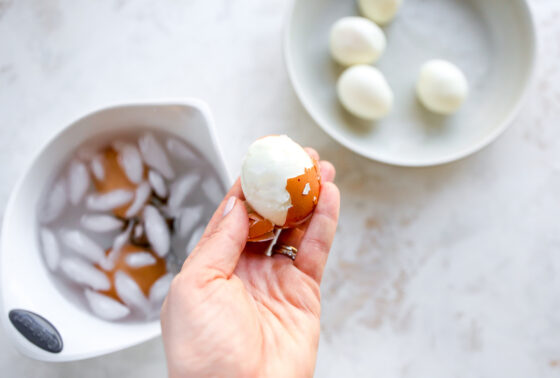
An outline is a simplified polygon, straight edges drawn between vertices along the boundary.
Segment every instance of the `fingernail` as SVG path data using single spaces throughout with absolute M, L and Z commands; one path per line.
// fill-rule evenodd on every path
M 234 206 L 235 205 L 236 197 L 233 196 L 229 198 L 225 206 L 223 213 L 223 217 L 230 213 Z

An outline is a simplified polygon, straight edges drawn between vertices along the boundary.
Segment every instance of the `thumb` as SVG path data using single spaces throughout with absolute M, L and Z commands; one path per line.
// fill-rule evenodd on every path
M 207 228 L 202 238 L 189 257 L 190 264 L 195 271 L 210 272 L 208 271 L 216 272 L 222 278 L 228 278 L 232 275 L 244 248 L 247 239 L 249 224 L 247 213 L 245 207 L 240 199 L 232 195 L 227 201 L 223 207 L 222 217 L 212 229 Z

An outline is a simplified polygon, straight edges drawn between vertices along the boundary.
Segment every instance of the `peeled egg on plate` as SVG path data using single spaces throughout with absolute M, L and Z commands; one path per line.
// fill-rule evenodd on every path
M 454 113 L 460 108 L 468 96 L 469 88 L 467 79 L 461 70 L 449 61 L 435 59 L 427 62 L 421 68 L 417 86 L 417 92 L 419 99 L 424 106 L 430 110 L 436 113 L 447 115 Z
M 386 46 L 386 40 L 384 32 L 373 22 L 363 17 L 344 17 L 336 22 L 331 28 L 330 41 L 330 51 L 333 58 L 339 63 L 346 66 L 361 64 L 369 64 L 374 63 L 380 58 L 384 51 Z
M 340 77 L 337 84 L 337 93 L 340 101 L 346 110 L 358 117 L 367 120 L 377 120 L 386 116 L 392 109 L 394 95 L 383 74 L 377 68 L 366 65 L 358 65 L 347 69 Z
M 375 22 L 381 25 L 384 25 L 390 22 L 395 16 L 401 5 L 402 0 L 359 0 L 359 6 L 362 13 L 364 15 Z
M 286 228 L 294 227 L 308 219 L 314 210 L 319 198 L 320 186 L 320 173 L 317 163 L 301 146 L 285 135 L 275 135 L 261 138 L 257 140 L 250 146 L 242 164 L 241 175 L 241 186 L 247 202 L 255 214 L 249 213 L 250 223 L 250 229 L 249 240 L 258 238 L 263 235 L 272 231 L 275 227 Z

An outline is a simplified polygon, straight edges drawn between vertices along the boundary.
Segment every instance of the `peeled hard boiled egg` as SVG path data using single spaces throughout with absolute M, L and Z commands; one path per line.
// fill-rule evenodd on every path
M 420 70 L 420 74 L 417 85 L 417 93 L 420 100 L 424 106 L 435 113 L 446 114 L 450 114 L 456 112 L 461 106 L 467 98 L 469 89 L 467 79 L 461 70 L 453 64 L 444 60 L 432 60 L 425 63 Z
M 337 91 L 339 99 L 346 110 L 358 117 L 368 120 L 375 120 L 380 119 L 387 115 L 391 110 L 393 102 L 393 94 L 383 74 L 375 67 L 364 65 L 358 65 L 347 69 L 340 77 L 337 84 Z
M 250 217 L 251 227 L 262 226 L 265 231 L 271 231 L 271 226 L 267 221 L 278 227 L 287 228 L 296 226 L 306 220 L 312 213 L 318 201 L 320 188 L 320 175 L 318 165 L 301 146 L 285 135 L 277 135 L 260 138 L 250 146 L 242 164 L 241 175 L 242 190 L 249 205 L 259 216 Z M 257 238 L 256 232 L 252 234 L 250 229 L 250 237 Z
M 363 14 L 367 17 L 379 24 L 382 25 L 386 24 L 392 20 L 400 7 L 402 0 L 359 0 L 359 6 Z
M 330 41 L 330 49 L 332 57 L 340 64 L 347 66 L 358 64 L 370 64 L 376 62 L 384 52 L 386 45 L 386 39 L 383 31 L 375 24 L 366 18 L 360 17 L 345 17 L 336 22 L 331 28 Z

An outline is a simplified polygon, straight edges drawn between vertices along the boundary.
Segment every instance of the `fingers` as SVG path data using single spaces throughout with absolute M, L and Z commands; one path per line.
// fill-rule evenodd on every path
M 322 182 L 330 182 L 334 181 L 336 173 L 334 166 L 329 162 L 327 161 L 321 161 L 319 162 L 320 172 Z
M 204 235 L 213 231 L 217 225 L 222 219 L 225 206 L 228 199 L 233 196 L 242 200 L 244 200 L 244 196 L 242 191 L 240 179 L 238 178 L 228 192 L 214 213 L 208 224 Z
M 315 213 L 314 214 L 311 219 L 296 228 L 284 230 L 282 232 L 278 239 L 277 243 L 295 247 L 299 249 L 301 252 L 296 259 L 297 265 L 299 265 L 300 256 L 306 253 L 303 249 L 301 245 L 307 230 L 315 215 Z M 333 181 L 336 174 L 334 166 L 329 161 L 320 161 L 319 164 L 320 167 L 323 185 Z M 279 259 L 286 259 L 282 256 L 276 255 L 272 258 Z M 322 201 L 323 191 L 321 191 L 319 202 L 320 204 Z M 290 260 L 286 260 L 288 264 Z M 317 208 L 315 212 L 318 212 Z
M 248 219 L 243 200 L 244 199 L 239 178 L 230 189 L 226 196 L 215 212 L 208 224 L 204 233 L 200 241 L 189 257 L 186 261 L 184 266 L 193 266 L 196 271 L 210 270 L 219 273 L 220 276 L 229 277 L 233 271 L 244 247 L 248 233 Z
M 329 252 L 335 235 L 338 220 L 340 203 L 340 194 L 338 188 L 331 182 L 325 182 L 322 186 L 319 202 L 299 244 L 299 251 L 296 259 L 294 263 L 299 269 L 320 283 Z
M 249 224 L 246 210 L 242 201 L 235 196 L 231 196 L 222 207 L 223 214 L 215 214 L 215 216 L 220 215 L 221 219 L 217 220 L 212 230 L 208 228 L 200 241 L 187 260 L 186 264 L 196 272 L 204 274 L 211 272 L 212 278 L 229 278 L 233 272 L 237 264 L 245 245 L 248 233 Z
M 318 152 L 314 149 L 310 147 L 305 147 L 304 150 L 314 159 L 318 161 L 319 161 L 319 156 Z
M 290 229 L 283 230 L 279 236 L 276 242 L 277 245 L 283 245 L 290 246 L 300 249 L 301 242 L 305 233 L 305 229 L 307 228 L 308 222 L 305 223 L 305 224 L 299 227 Z M 285 261 L 287 263 L 292 263 L 284 256 L 276 254 L 273 254 L 272 258 Z

